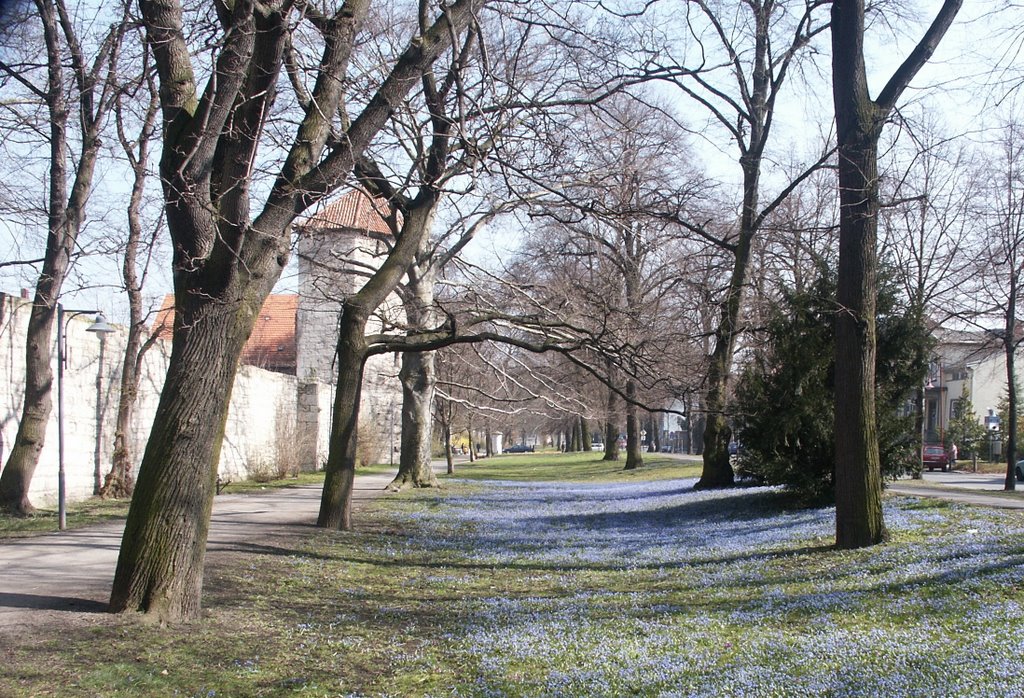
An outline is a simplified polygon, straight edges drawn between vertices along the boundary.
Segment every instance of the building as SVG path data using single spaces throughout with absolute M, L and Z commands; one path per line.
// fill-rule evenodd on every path
M 299 297 L 294 294 L 273 294 L 266 299 L 249 339 L 243 349 L 240 363 L 287 375 L 297 376 L 297 351 L 296 334 Z M 161 339 L 171 340 L 174 320 L 174 295 L 168 294 L 164 298 L 153 324 L 153 332 Z
M 924 438 L 925 442 L 944 443 L 949 423 L 961 407 L 971 407 L 981 423 L 991 431 L 999 431 L 1001 426 L 998 418 L 999 405 L 1006 397 L 1006 359 L 1001 340 L 995 331 L 964 331 L 939 328 L 935 332 L 938 342 L 929 368 L 924 391 Z

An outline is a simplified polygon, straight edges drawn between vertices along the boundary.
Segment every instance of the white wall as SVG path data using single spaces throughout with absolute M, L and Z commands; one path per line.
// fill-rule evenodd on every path
M 67 321 L 67 358 L 64 387 L 65 469 L 69 500 L 92 496 L 97 477 L 96 443 L 99 436 L 99 478 L 109 470 L 113 448 L 113 435 L 119 389 L 120 364 L 126 337 L 123 331 L 104 337 L 104 361 L 100 364 L 100 342 L 97 335 L 85 331 L 93 319 L 87 315 Z M 251 464 L 276 458 L 275 440 L 282 437 L 284 448 L 296 450 L 296 407 L 299 383 L 295 377 L 243 365 L 239 370 L 233 392 L 219 468 L 223 477 L 236 480 L 247 475 Z M 5 464 L 16 436 L 24 391 L 25 339 L 31 302 L 0 293 L 0 463 Z M 158 403 L 170 351 L 169 342 L 159 342 L 146 356 L 131 438 L 136 467 L 141 459 Z M 41 457 L 30 491 L 30 498 L 37 504 L 47 505 L 56 500 L 58 460 L 57 425 L 57 389 L 52 394 L 54 405 Z M 319 426 L 309 437 L 318 443 L 313 462 L 320 463 L 326 452 L 330 426 L 330 385 L 316 387 L 318 413 L 314 410 L 309 417 Z M 56 377 L 56 352 L 54 347 L 53 370 Z

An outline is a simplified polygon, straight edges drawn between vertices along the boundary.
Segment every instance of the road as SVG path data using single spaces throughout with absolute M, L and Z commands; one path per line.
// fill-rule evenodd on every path
M 1024 491 L 1020 490 L 1012 493 L 1004 492 L 1004 475 L 986 474 L 977 474 L 963 471 L 945 472 L 926 472 L 922 480 L 904 479 L 887 484 L 887 490 L 894 493 L 911 496 L 940 498 L 980 506 L 1014 509 L 1024 509 Z

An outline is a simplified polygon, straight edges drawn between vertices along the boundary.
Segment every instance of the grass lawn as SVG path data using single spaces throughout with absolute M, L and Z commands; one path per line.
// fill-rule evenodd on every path
M 418 490 L 376 500 L 359 514 L 356 533 L 305 531 L 294 538 L 294 550 L 239 555 L 208 575 L 204 620 L 163 630 L 129 618 L 100 617 L 5 651 L 0 696 L 888 696 L 1024 696 L 1024 517 L 1018 512 L 976 509 L 930 500 L 889 497 L 885 506 L 892 542 L 868 550 L 832 551 L 833 510 L 786 510 L 778 493 L 764 488 L 694 493 L 692 477 L 660 477 L 691 466 L 675 461 L 622 477 L 584 455 L 499 457 L 464 467 L 439 490 Z
M 129 500 L 91 498 L 87 500 L 68 503 L 66 513 L 67 529 L 73 529 L 125 518 L 129 507 Z M 59 527 L 58 509 L 54 507 L 39 507 L 32 515 L 23 517 L 6 515 L 0 515 L 0 539 L 26 537 L 57 531 Z

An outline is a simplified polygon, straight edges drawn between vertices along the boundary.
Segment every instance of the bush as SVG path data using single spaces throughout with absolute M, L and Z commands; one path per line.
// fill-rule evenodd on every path
M 805 292 L 787 292 L 768 322 L 763 346 L 756 349 L 738 381 L 735 400 L 737 429 L 743 448 L 737 459 L 738 474 L 765 483 L 785 486 L 807 505 L 834 501 L 834 352 L 835 276 L 828 270 L 823 270 L 813 287 Z M 914 314 L 899 308 L 891 285 L 880 289 L 878 298 L 876 402 L 880 455 L 884 477 L 896 477 L 913 469 L 918 461 L 912 415 L 906 408 L 907 398 L 924 379 L 927 333 Z

